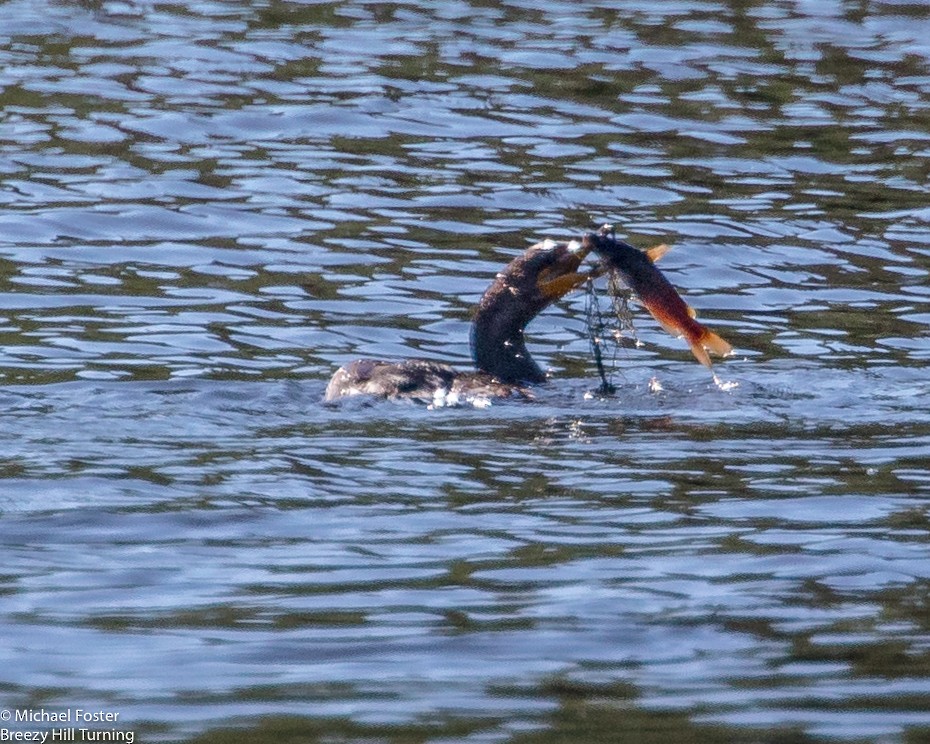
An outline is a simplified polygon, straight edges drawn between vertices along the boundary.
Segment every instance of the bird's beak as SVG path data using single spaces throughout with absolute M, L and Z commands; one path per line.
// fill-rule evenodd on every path
M 542 270 L 537 281 L 538 287 L 543 297 L 550 301 L 555 301 L 592 278 L 599 276 L 604 272 L 599 265 L 584 273 L 578 271 L 581 264 L 591 251 L 593 247 L 586 242 L 573 241 L 556 249 L 560 251 L 558 259 L 554 264 Z

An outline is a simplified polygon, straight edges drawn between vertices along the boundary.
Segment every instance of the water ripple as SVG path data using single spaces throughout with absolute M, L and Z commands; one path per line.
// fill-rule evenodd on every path
M 668 732 L 668 740 L 759 741 L 759 736 L 848 741 L 917 739 L 930 728 L 926 590 L 930 433 L 926 174 L 930 15 L 920 4 L 643 2 L 272 3 L 9 0 L 0 32 L 0 444 L 1 708 L 109 708 L 150 741 L 320 738 L 539 742 Z M 637 346 L 611 360 L 618 393 L 597 397 L 581 296 L 548 310 L 530 327 L 533 352 L 554 375 L 532 404 L 441 410 L 353 401 L 336 409 L 319 405 L 326 379 L 339 364 L 361 355 L 442 359 L 467 368 L 470 310 L 500 267 L 534 239 L 571 236 L 608 220 L 637 245 L 673 244 L 661 267 L 705 320 L 738 348 L 716 371 L 738 387 L 720 390 L 684 347 L 636 310 Z

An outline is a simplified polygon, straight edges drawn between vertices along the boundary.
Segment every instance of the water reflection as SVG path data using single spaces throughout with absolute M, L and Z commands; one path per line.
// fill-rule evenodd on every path
M 927 635 L 928 352 L 927 119 L 929 14 L 923 6 L 888 2 L 472 3 L 11 2 L 0 4 L 0 403 L 0 538 L 4 547 L 0 707 L 111 707 L 149 740 L 225 741 L 236 726 L 259 738 L 526 741 L 593 739 L 619 731 L 685 741 L 918 740 L 930 728 Z M 468 411 L 352 403 L 334 410 L 318 405 L 327 376 L 356 356 L 439 358 L 467 368 L 470 310 L 497 270 L 528 243 L 546 235 L 564 237 L 609 220 L 637 244 L 673 243 L 663 267 L 703 317 L 740 350 L 719 369 L 738 389 L 717 390 L 683 345 L 637 314 L 640 347 L 619 352 L 616 396 L 596 398 L 581 296 L 550 309 L 533 327 L 533 354 L 555 373 L 534 404 Z

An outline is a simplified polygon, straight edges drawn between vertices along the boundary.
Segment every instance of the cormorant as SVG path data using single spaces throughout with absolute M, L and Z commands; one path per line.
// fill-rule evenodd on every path
M 471 332 L 471 351 L 477 371 L 459 371 L 443 363 L 417 359 L 398 362 L 362 359 L 351 362 L 335 372 L 326 389 L 324 401 L 331 402 L 346 396 L 366 395 L 391 399 L 408 399 L 436 405 L 453 405 L 458 403 L 487 404 L 491 399 L 511 396 L 530 397 L 525 386 L 544 382 L 547 376 L 530 355 L 524 342 L 524 329 L 543 309 L 597 273 L 581 273 L 577 270 L 592 248 L 578 241 L 564 242 L 546 240 L 532 246 L 508 264 L 496 277 L 479 302 L 475 312 Z

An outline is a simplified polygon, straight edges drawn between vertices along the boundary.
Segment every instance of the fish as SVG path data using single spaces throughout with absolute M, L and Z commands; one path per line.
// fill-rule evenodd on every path
M 583 247 L 598 254 L 609 270 L 618 273 L 626 285 L 639 299 L 656 321 L 671 335 L 685 338 L 696 359 L 707 368 L 713 370 L 709 352 L 722 357 L 731 354 L 733 350 L 730 344 L 696 320 L 694 311 L 688 306 L 671 283 L 654 264 L 670 249 L 664 244 L 642 251 L 620 240 L 616 239 L 611 226 L 605 226 L 596 233 L 587 233 L 582 240 Z

